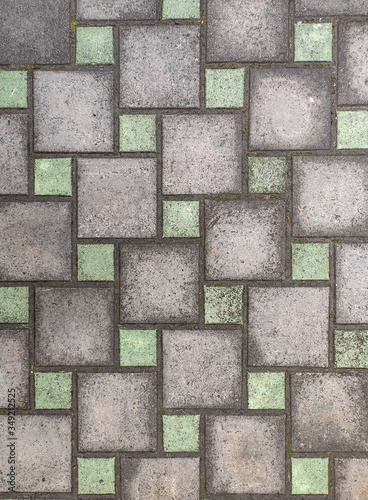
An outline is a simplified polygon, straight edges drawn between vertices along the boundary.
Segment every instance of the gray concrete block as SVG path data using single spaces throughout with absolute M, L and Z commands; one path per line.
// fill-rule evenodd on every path
M 335 496 L 336 500 L 344 500 L 348 499 L 361 500 L 365 500 L 367 493 L 368 461 L 366 458 L 338 458 L 334 460 L 335 470 Z
M 325 16 L 348 15 L 367 15 L 367 7 L 366 0 L 295 0 L 295 14 L 299 16 Z
M 0 117 L 0 194 L 28 194 L 28 119 L 27 115 L 21 114 L 2 114 Z
M 77 0 L 77 15 L 78 19 L 87 20 L 132 20 L 155 19 L 156 15 L 156 4 L 155 0 L 136 0 L 133 2 L 129 0 Z

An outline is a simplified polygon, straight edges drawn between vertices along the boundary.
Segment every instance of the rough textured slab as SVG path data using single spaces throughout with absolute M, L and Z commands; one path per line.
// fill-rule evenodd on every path
M 28 194 L 28 128 L 27 124 L 28 120 L 26 115 L 21 114 L 17 115 L 3 114 L 0 117 L 0 194 Z
M 367 6 L 365 0 L 295 0 L 295 13 L 299 16 L 325 16 L 348 15 L 367 15 Z
M 88 20 L 108 20 L 153 19 L 156 17 L 156 2 L 153 0 L 136 0 L 132 2 L 129 0 L 77 0 L 77 14 L 79 19 Z
M 354 458 L 342 458 L 338 459 L 335 459 L 334 463 L 335 467 L 335 495 L 336 500 L 344 500 L 347 498 L 358 500 L 364 500 L 367 494 L 368 461 L 367 459 L 361 458 L 362 459 Z

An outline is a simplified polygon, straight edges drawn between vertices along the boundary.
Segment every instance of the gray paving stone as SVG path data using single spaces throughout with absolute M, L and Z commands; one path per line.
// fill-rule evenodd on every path
M 122 459 L 121 469 L 122 485 L 122 498 L 125 500 L 185 500 L 197 500 L 199 497 L 200 483 L 199 458 L 186 458 L 154 458 Z
M 284 494 L 285 482 L 285 416 L 206 416 L 206 464 L 207 468 L 206 485 L 209 493 L 218 494 L 239 494 L 246 493 L 269 494 Z
M 238 408 L 241 404 L 241 383 L 242 361 L 241 357 L 242 343 L 242 333 L 240 329 L 231 331 L 211 330 L 204 330 L 188 331 L 178 330 L 174 331 L 164 330 L 163 335 L 163 389 L 164 407 L 181 408 L 200 407 L 223 408 Z
M 249 146 L 250 150 L 270 150 L 329 149 L 330 145 L 331 111 L 331 78 L 330 71 L 326 68 L 263 68 L 251 70 Z
M 46 202 L 0 202 L 0 280 L 6 281 L 43 280 L 69 280 L 71 276 L 71 218 L 70 203 Z
M 199 309 L 199 301 L 198 297 L 199 289 L 198 280 L 199 258 L 199 249 L 196 243 L 188 244 L 151 244 L 143 246 L 133 245 L 124 245 L 121 249 L 121 275 L 120 320 L 125 323 L 194 323 L 198 321 Z
M 121 107 L 142 108 L 172 108 L 176 107 L 181 108 L 199 107 L 199 89 L 200 81 L 199 74 L 200 50 L 199 27 L 195 26 L 171 26 L 159 25 L 157 26 L 126 26 L 120 29 L 120 103 Z
M 368 244 L 341 244 L 336 246 L 336 319 L 337 323 L 368 323 Z
M 129 237 L 133 238 L 156 237 L 156 187 L 156 160 L 151 158 L 130 158 L 106 159 L 78 159 L 78 236 L 86 238 L 107 237 Z
M 156 373 L 99 373 L 95 374 L 85 373 L 78 373 L 78 438 L 80 451 L 152 451 L 156 450 L 157 432 L 157 402 Z
M 28 127 L 27 125 L 28 119 L 27 115 L 21 114 L 2 114 L 0 117 L 0 194 L 28 194 Z
M 34 71 L 34 139 L 36 151 L 51 152 L 108 152 L 113 150 L 113 73 L 104 71 Z
M 334 460 L 335 468 L 335 496 L 336 500 L 365 500 L 367 497 L 367 490 L 368 484 L 367 480 L 368 476 L 368 460 L 365 458 L 340 458 Z
M 36 295 L 35 356 L 37 364 L 41 366 L 56 365 L 107 365 L 113 363 L 113 289 L 99 288 L 36 288 Z
M 15 403 L 16 409 L 29 408 L 29 355 L 28 351 L 29 347 L 29 340 L 28 342 L 29 333 L 29 329 L 22 329 L 12 330 L 8 329 L 6 330 L 0 330 L 0 343 L 1 347 L 0 354 L 0 408 L 8 408 L 8 389 L 15 389 Z
M 254 2 L 254 0 L 229 0 L 225 2 L 221 0 L 209 0 L 207 6 L 207 61 L 212 62 L 235 61 L 249 62 L 258 61 L 287 61 L 288 35 L 287 23 L 288 15 L 288 4 L 287 0 Z
M 207 279 L 281 279 L 284 273 L 285 229 L 286 222 L 284 201 L 275 200 L 260 201 L 256 200 L 234 200 L 214 201 L 210 200 L 205 203 L 206 238 L 205 243 L 205 273 Z
M 368 104 L 368 23 L 357 22 L 339 23 L 338 41 L 339 45 L 338 56 L 338 103 L 341 105 L 364 105 Z M 365 13 L 368 14 L 368 6 Z
M 72 487 L 71 480 L 71 417 L 59 415 L 19 415 L 15 416 L 16 438 L 15 446 L 16 462 L 15 466 L 16 476 L 16 486 L 15 491 L 28 492 L 70 492 Z M 8 459 L 11 448 L 6 446 L 13 441 L 8 439 L 8 415 L 0 415 L 0 446 L 2 451 L 0 455 L 0 492 L 8 492 L 7 475 L 10 471 L 10 465 Z
M 163 117 L 163 193 L 168 194 L 240 193 L 242 186 L 242 159 L 241 116 L 233 114 L 213 114 L 209 115 L 167 115 Z
M 366 0 L 295 0 L 295 13 L 299 16 L 323 16 L 346 15 L 367 15 L 367 7 Z
M 65 64 L 70 62 L 70 0 L 55 0 L 51 3 L 44 0 L 32 0 L 32 2 L 24 1 L 2 0 L 1 5 L 0 28 L 0 64 L 27 65 L 56 64 Z
M 367 416 L 368 404 L 368 375 L 350 375 L 338 373 L 300 373 L 291 375 L 292 427 L 292 451 L 312 451 L 316 452 L 331 451 L 368 451 L 368 420 Z
M 249 287 L 249 321 L 248 344 L 248 359 L 250 366 L 328 366 L 328 335 L 329 313 L 329 287 L 305 287 L 285 288 L 275 287 L 269 288 Z
M 368 157 L 336 156 L 293 157 L 293 234 L 297 236 L 363 236 L 367 234 L 368 226 Z
M 77 0 L 77 13 L 78 19 L 89 20 L 116 20 L 114 19 L 126 20 L 155 19 L 156 15 L 156 4 L 155 0 L 136 0 L 132 2 L 129 0 Z

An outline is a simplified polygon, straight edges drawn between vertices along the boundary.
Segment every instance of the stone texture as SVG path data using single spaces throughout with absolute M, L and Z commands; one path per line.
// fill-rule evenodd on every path
M 0 117 L 0 194 L 28 194 L 28 116 L 21 114 L 2 114 Z
M 360 368 L 368 369 L 368 332 L 364 330 L 347 331 L 341 330 L 335 330 L 334 337 L 334 352 L 335 368 L 353 368 L 355 369 Z
M 35 409 L 72 409 L 72 372 L 64 373 L 50 373 L 36 372 L 34 375 L 35 397 Z
M 248 361 L 251 366 L 328 366 L 328 336 L 329 314 L 329 287 L 287 287 L 283 288 L 277 287 L 264 288 L 258 287 L 249 287 L 249 321 L 248 344 Z
M 182 330 L 171 331 L 164 329 L 163 336 L 163 395 L 164 407 L 170 408 L 195 407 L 220 408 L 239 408 L 241 403 L 241 363 L 242 335 L 240 330 L 223 331 L 219 330 L 202 330 L 198 331 Z
M 152 373 L 102 373 L 96 374 L 78 373 L 78 380 L 78 429 L 79 451 L 154 451 L 156 447 L 156 425 L 157 403 L 156 374 Z
M 78 236 L 86 238 L 127 237 L 133 238 L 156 237 L 156 160 L 152 158 L 106 158 L 86 159 L 78 159 Z
M 132 2 L 129 0 L 77 0 L 77 15 L 79 19 L 88 20 L 109 20 L 154 19 L 156 16 L 156 4 L 155 0 L 136 0 Z
M 332 23 L 320 23 L 316 24 L 308 23 L 297 23 L 294 25 L 295 35 L 294 33 L 295 46 L 294 61 L 332 61 L 332 48 L 333 36 Z
M 337 116 L 337 149 L 368 149 L 368 110 L 339 110 L 336 112 Z
M 272 150 L 329 149 L 330 145 L 331 111 L 331 77 L 328 68 L 260 68 L 251 70 L 249 146 L 250 150 Z
M 285 409 L 285 372 L 248 372 L 247 377 L 248 407 L 250 409 Z
M 180 3 L 175 0 L 163 0 L 163 5 L 162 18 L 165 19 L 194 19 L 200 17 L 200 0 L 182 0 Z
M 293 158 L 293 235 L 298 236 L 313 236 L 317 237 L 340 236 L 362 236 L 366 234 L 368 226 L 368 161 L 366 157 L 340 156 L 299 156 Z
M 365 500 L 367 497 L 367 491 L 368 485 L 367 481 L 368 473 L 368 460 L 365 458 L 339 458 L 334 460 L 335 468 L 335 496 L 336 500 Z
M 269 494 L 284 494 L 285 474 L 285 416 L 227 416 L 206 416 L 206 463 L 207 469 L 206 486 L 209 494 L 239 494 L 246 493 Z
M 71 212 L 69 203 L 47 202 L 0 202 L 0 232 L 2 236 L 0 244 L 0 279 L 9 281 L 40 280 L 69 280 L 71 276 Z
M 36 288 L 36 295 L 35 356 L 37 364 L 41 366 L 58 365 L 107 365 L 112 364 L 113 358 L 113 290 L 109 288 L 62 288 Z
M 78 494 L 92 494 L 94 495 L 115 494 L 115 457 L 109 458 L 81 458 L 77 457 L 78 469 Z
M 102 27 L 77 27 L 76 32 L 76 65 L 105 65 L 114 64 L 114 51 L 113 28 L 108 26 Z
M 207 279 L 282 279 L 284 272 L 285 223 L 285 206 L 283 201 L 275 200 L 260 201 L 256 200 L 229 200 L 219 201 L 205 201 L 205 222 L 206 228 L 205 253 L 205 273 Z
M 52 152 L 108 152 L 113 150 L 113 74 L 109 72 L 93 71 L 35 71 L 34 76 L 34 131 L 35 151 Z
M 329 474 L 328 470 L 329 466 L 329 458 L 291 458 L 292 486 L 292 494 L 299 495 L 328 495 L 329 489 Z
M 329 243 L 314 243 L 300 244 L 294 243 L 292 246 L 292 280 L 329 280 Z
M 18 71 L 0 70 L 0 108 L 27 108 L 28 101 L 27 94 L 28 81 L 27 79 L 27 71 Z
M 276 2 L 268 0 L 254 2 L 254 0 L 229 0 L 225 2 L 221 0 L 209 0 L 207 7 L 207 62 L 240 61 L 244 62 L 263 61 L 287 61 L 288 33 L 287 26 L 288 10 L 288 0 L 280 0 Z
M 42 159 L 35 159 L 34 172 L 34 191 L 35 195 L 47 195 L 72 196 L 73 187 L 72 186 L 72 162 L 71 158 L 44 158 Z
M 198 201 L 163 201 L 163 237 L 200 237 L 200 218 L 199 213 L 200 207 Z
M 163 115 L 163 193 L 171 194 L 240 193 L 242 188 L 241 127 L 241 119 L 239 115 L 229 114 L 191 115 Z
M 156 152 L 156 114 L 126 114 L 119 117 L 119 148 L 121 152 Z
M 199 70 L 200 52 L 199 27 L 186 25 L 158 25 L 154 26 L 125 26 L 120 29 L 120 107 L 141 108 L 175 108 L 188 108 L 199 107 Z
M 0 286 L 0 323 L 29 323 L 29 287 L 21 286 L 22 287 L 14 286 Z
M 204 297 L 205 319 L 205 324 L 243 324 L 244 320 L 243 302 L 244 288 L 242 285 L 235 285 L 231 286 L 204 286 Z
M 367 15 L 367 6 L 365 0 L 296 0 L 295 5 L 295 13 L 299 16 L 325 16 L 348 15 Z
M 320 452 L 333 450 L 335 451 L 366 452 L 368 448 L 367 404 L 368 379 L 366 375 L 350 375 L 339 373 L 305 373 L 291 374 L 292 435 L 292 450 L 305 452 L 316 451 Z
M 283 157 L 248 157 L 248 187 L 249 193 L 283 193 L 286 189 L 287 158 Z
M 206 108 L 240 108 L 244 107 L 245 81 L 245 68 L 240 68 L 238 69 L 206 69 L 205 77 L 206 79 Z
M 110 244 L 79 244 L 77 247 L 77 257 L 78 281 L 114 281 L 114 245 Z
M 144 246 L 132 245 L 125 245 L 121 247 L 121 281 L 120 318 L 122 322 L 129 323 L 193 323 L 198 321 L 199 309 L 198 288 L 199 250 L 198 245 L 194 243 L 180 244 L 156 244 L 152 243 Z
M 163 434 L 164 452 L 199 452 L 199 435 L 200 415 L 162 415 L 163 425 Z
M 157 330 L 133 330 L 119 329 L 120 341 L 120 366 L 157 366 Z

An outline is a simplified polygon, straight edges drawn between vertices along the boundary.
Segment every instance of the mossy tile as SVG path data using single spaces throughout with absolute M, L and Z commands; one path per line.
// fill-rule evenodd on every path
M 49 195 L 72 196 L 72 171 L 71 158 L 51 158 L 49 159 L 35 159 L 34 186 L 34 191 L 36 195 Z
M 76 65 L 107 65 L 114 64 L 113 30 L 113 27 L 77 27 L 76 34 Z
M 0 72 L 0 108 L 27 108 L 27 71 L 4 71 L 4 70 Z
M 0 287 L 0 323 L 28 323 L 29 319 L 29 287 Z
M 360 110 L 358 111 L 337 111 L 337 149 L 363 149 L 368 148 L 368 110 Z
M 78 495 L 87 494 L 94 495 L 115 494 L 115 458 L 77 458 L 78 468 Z
M 163 19 L 193 19 L 200 18 L 200 0 L 163 0 L 163 11 L 162 15 Z
M 126 330 L 120 329 L 120 366 L 157 366 L 157 335 L 156 330 Z
M 329 244 L 312 243 L 308 244 L 292 244 L 292 280 L 329 280 Z
M 120 152 L 156 152 L 156 115 L 152 114 L 145 115 L 143 114 L 137 114 L 135 115 L 121 115 L 119 119 L 120 129 Z
M 34 373 L 35 391 L 35 409 L 70 409 L 72 405 L 72 397 L 71 393 L 72 389 L 72 373 L 43 373 L 39 372 Z
M 242 108 L 244 105 L 244 90 L 245 68 L 241 68 L 237 69 L 206 69 L 206 108 Z
M 234 286 L 217 286 L 210 287 L 204 286 L 205 306 L 205 324 L 243 324 L 243 303 L 242 299 L 243 293 L 243 285 L 236 285 Z
M 355 368 L 368 369 L 368 331 L 364 330 L 348 331 L 336 330 L 334 336 L 335 364 L 335 368 L 350 368 L 357 369 Z
M 114 281 L 114 244 L 80 244 L 77 246 L 78 260 L 78 281 Z
M 199 429 L 200 415 L 162 415 L 163 423 L 164 452 L 197 452 L 199 449 Z
M 328 458 L 291 458 L 292 472 L 292 495 L 327 495 L 329 487 Z
M 248 373 L 247 379 L 248 383 L 248 409 L 285 409 L 285 373 L 281 372 L 258 372 L 256 373 Z
M 163 237 L 200 237 L 199 216 L 199 201 L 163 201 Z
M 248 157 L 248 188 L 250 193 L 283 193 L 286 188 L 287 159 L 283 157 Z
M 294 61 L 332 61 L 332 23 L 320 23 L 316 24 L 306 23 L 298 23 L 294 25 L 295 35 L 295 48 Z

